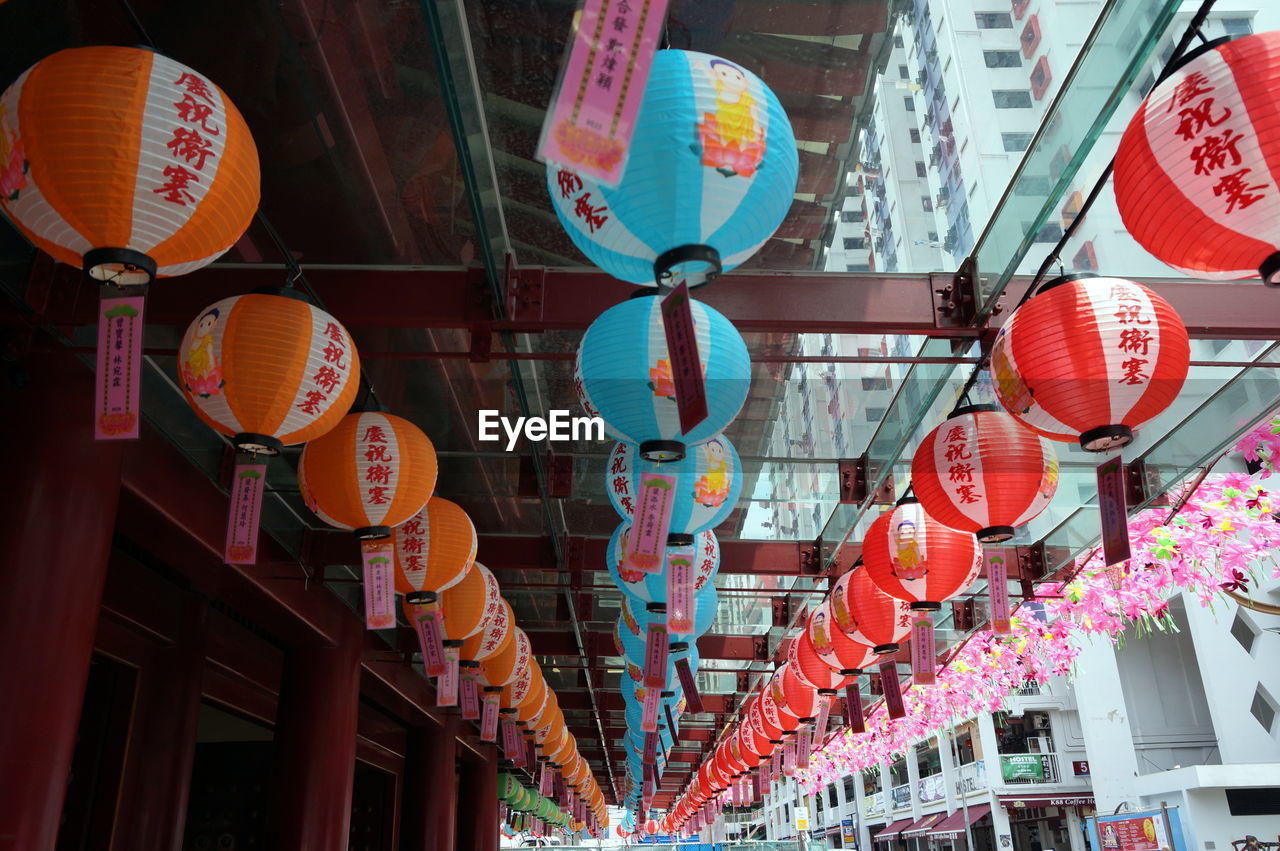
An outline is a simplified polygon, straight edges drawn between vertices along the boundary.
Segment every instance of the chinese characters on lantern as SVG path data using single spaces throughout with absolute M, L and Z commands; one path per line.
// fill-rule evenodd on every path
M 1269 183 L 1254 183 L 1252 168 L 1242 168 L 1241 143 L 1252 144 L 1254 140 L 1246 134 L 1250 127 L 1245 115 L 1233 115 L 1232 108 L 1216 105 L 1214 93 L 1217 87 L 1202 72 L 1193 72 L 1175 86 L 1170 98 L 1167 113 L 1177 110 L 1178 124 L 1175 133 L 1189 149 L 1188 158 L 1194 166 L 1194 175 L 1211 178 L 1214 182 L 1212 188 L 1213 195 L 1224 200 L 1227 214 L 1246 208 L 1264 197 Z
M 1150 380 L 1151 346 L 1154 337 L 1151 329 L 1155 322 L 1154 311 L 1150 303 L 1134 285 L 1117 283 L 1111 287 L 1110 297 L 1116 304 L 1115 318 L 1122 328 L 1116 340 L 1116 347 L 1123 357 L 1120 366 L 1123 374 L 1117 379 L 1118 383 L 1129 386 L 1141 386 Z
M 538 148 L 538 159 L 571 167 L 609 186 L 616 186 L 621 178 L 632 133 L 649 74 L 649 70 L 666 15 L 667 0 L 586 0 L 581 12 L 562 80 L 553 95 Z M 591 199 L 577 199 L 576 204 L 592 209 Z
M 627 448 L 625 444 L 618 443 L 610 459 L 610 483 L 619 503 L 627 515 L 634 515 L 634 505 L 632 496 L 629 490 L 629 469 L 626 458 Z
M 401 570 L 411 586 L 419 590 L 426 571 L 426 529 L 420 515 L 415 515 L 396 529 L 396 542 Z
M 310 376 L 310 387 L 303 386 L 301 401 L 295 406 L 308 415 L 317 416 L 326 410 L 330 396 L 340 392 L 346 381 L 350 366 L 348 358 L 348 338 L 344 330 L 334 322 L 328 322 L 323 332 L 324 344 L 321 354 L 321 362 Z
M 948 430 L 942 440 L 943 459 L 945 464 L 946 478 L 958 502 L 963 505 L 977 503 L 982 500 L 983 494 L 977 490 L 979 485 L 975 480 L 975 468 L 972 451 L 970 447 L 971 437 L 970 429 L 962 425 L 955 425 Z
M 367 427 L 361 439 L 365 445 L 364 456 L 367 463 L 363 475 L 364 500 L 368 505 L 384 505 L 389 502 L 394 489 L 392 481 L 396 474 L 395 462 L 396 458 L 392 455 L 386 431 L 382 426 L 374 425 Z
M 222 134 L 216 119 L 217 101 L 208 81 L 193 73 L 183 72 L 173 84 L 183 90 L 180 100 L 172 104 L 178 120 L 190 126 L 174 128 L 172 136 L 165 144 L 172 162 L 161 170 L 166 181 L 152 191 L 167 202 L 181 206 L 195 203 L 197 199 L 191 190 L 193 183 L 200 184 L 202 175 L 211 175 L 215 172 L 218 153 L 214 148 L 214 138 Z

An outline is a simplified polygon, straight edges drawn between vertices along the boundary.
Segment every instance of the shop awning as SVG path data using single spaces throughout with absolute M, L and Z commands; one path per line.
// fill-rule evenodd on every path
M 903 836 L 921 834 L 928 830 L 931 826 L 945 818 L 947 814 L 946 815 L 945 811 L 924 816 L 901 831 Z
M 965 809 L 960 809 L 935 824 L 928 830 L 927 835 L 931 837 L 944 838 L 957 838 L 966 830 Z M 968 808 L 968 825 L 972 825 L 991 812 L 990 804 L 978 804 Z
M 913 824 L 913 819 L 908 818 L 895 821 L 878 833 L 873 838 L 873 842 L 886 841 L 894 838 L 905 828 Z

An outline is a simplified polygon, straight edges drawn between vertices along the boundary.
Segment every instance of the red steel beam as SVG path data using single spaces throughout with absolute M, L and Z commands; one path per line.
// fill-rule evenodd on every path
M 756 661 L 768 661 L 767 644 L 763 636 L 735 635 L 708 635 L 698 638 L 699 655 L 704 659 L 714 659 Z M 526 627 L 534 654 L 540 656 L 580 657 L 577 645 L 572 635 L 562 630 L 543 630 Z M 617 655 L 612 636 L 604 632 L 588 632 L 586 640 L 588 654 L 592 657 Z
M 480 275 L 465 269 L 350 269 L 313 266 L 306 276 L 329 310 L 351 328 L 466 328 L 487 324 L 490 329 L 526 332 L 585 329 L 602 311 L 628 297 L 636 289 L 597 270 L 522 268 L 513 272 L 504 322 L 491 322 L 493 312 Z M 699 298 L 723 313 L 743 332 L 918 334 L 942 337 L 974 337 L 984 332 L 971 328 L 954 328 L 938 314 L 936 292 L 947 276 L 770 271 L 730 273 L 699 293 Z M 1274 339 L 1280 332 L 1271 292 L 1254 281 L 1207 284 L 1195 281 L 1142 279 L 1175 307 L 1194 337 Z M 148 295 L 147 322 L 185 326 L 198 311 L 222 297 L 285 283 L 285 271 L 272 267 L 213 266 L 185 276 L 180 284 L 160 282 Z M 83 325 L 95 322 L 96 286 L 75 270 L 59 265 L 55 275 L 32 282 L 27 299 L 42 321 L 57 325 Z M 1006 304 L 1015 303 L 1031 282 L 1026 276 L 1014 278 L 1005 295 Z M 1007 309 L 991 321 L 994 328 L 1011 313 Z

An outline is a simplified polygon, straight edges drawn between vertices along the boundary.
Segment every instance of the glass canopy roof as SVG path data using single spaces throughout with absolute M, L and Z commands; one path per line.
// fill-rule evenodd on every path
M 1005 0 L 971 20 L 946 20 L 928 0 L 672 0 L 665 44 L 722 55 L 755 71 L 778 92 L 800 139 L 800 183 L 785 225 L 746 268 L 776 275 L 778 287 L 805 285 L 784 273 L 835 270 L 855 288 L 864 274 L 951 272 L 970 257 L 979 271 L 980 325 L 1012 277 L 1039 268 L 1110 160 L 1125 123 L 1182 33 L 1188 15 L 1177 0 L 1100 0 L 1074 5 L 1070 27 L 1051 33 L 1043 20 L 1034 36 L 1053 40 L 1023 129 L 994 140 L 987 118 L 994 89 L 984 75 L 950 76 L 961 43 L 1008 37 L 983 63 L 1002 72 L 1024 51 L 1028 25 Z M 233 294 L 236 270 L 285 270 L 281 246 L 307 271 L 338 266 L 373 276 L 398 270 L 463 271 L 505 297 L 509 267 L 586 265 L 555 220 L 534 150 L 577 5 L 565 0 L 285 3 L 136 5 L 156 48 L 210 75 L 247 117 L 263 159 L 263 214 L 215 270 Z M 754 363 L 750 398 L 727 433 L 743 457 L 746 480 L 738 506 L 716 534 L 725 542 L 816 546 L 820 559 L 813 573 L 723 570 L 715 635 L 765 639 L 761 659 L 705 659 L 699 677 L 708 694 L 739 694 L 766 671 L 805 607 L 820 602 L 828 570 L 847 570 L 878 505 L 840 502 L 840 460 L 866 456 L 875 486 L 887 481 L 896 497 L 907 489 L 911 451 L 954 405 L 982 353 L 974 335 L 824 334 L 799 326 L 790 333 L 744 333 Z M 579 629 L 587 654 L 542 654 L 549 681 L 557 690 L 608 691 L 621 661 L 590 644 L 590 635 L 611 633 L 621 601 L 601 563 L 576 574 L 561 552 L 567 540 L 607 538 L 619 522 L 604 491 L 607 443 L 557 443 L 553 454 L 571 463 L 571 496 L 545 498 L 546 447 L 522 443 L 513 453 L 477 439 L 476 409 L 528 415 L 577 407 L 571 361 L 582 331 L 547 328 L 535 333 L 402 326 L 390 302 L 374 306 L 387 319 L 353 328 L 367 375 L 385 404 L 426 430 L 441 456 L 438 492 L 466 508 L 485 541 L 502 537 L 546 539 L 558 556 L 550 571 L 492 564 L 521 625 L 533 635 Z M 1280 353 L 1275 342 L 1202 333 L 1193 345 L 1192 375 L 1180 399 L 1124 451 L 1166 488 L 1212 460 L 1240 432 L 1280 403 Z M 219 482 L 228 445 L 190 412 L 174 384 L 176 349 L 184 326 L 159 322 L 147 326 L 144 398 L 146 419 L 211 479 Z M 0 59 L 0 85 L 59 47 L 141 40 L 120 6 L 83 1 L 40 5 Z M 1019 533 L 1016 544 L 1044 543 L 1052 570 L 1097 539 L 1095 457 L 1061 443 L 1062 481 L 1052 507 Z M 1062 270 L 1177 278 L 1126 239 L 1108 189 L 1060 255 Z M 11 229 L 0 224 L 0 278 L 16 316 L 89 356 L 97 328 L 48 324 L 30 297 L 34 253 Z M 295 449 L 271 465 L 263 529 L 297 557 L 307 535 L 325 530 L 298 497 Z M 358 609 L 358 567 L 326 565 L 326 587 Z M 582 712 L 569 712 L 581 739 L 600 735 Z M 1018 59 L 1019 88 L 1041 67 Z M 903 168 L 920 175 L 918 185 L 890 179 Z M 622 727 L 620 711 L 601 718 L 605 731 Z M 689 721 L 709 726 L 725 720 L 710 714 Z M 596 760 L 597 777 L 605 787 L 609 766 Z

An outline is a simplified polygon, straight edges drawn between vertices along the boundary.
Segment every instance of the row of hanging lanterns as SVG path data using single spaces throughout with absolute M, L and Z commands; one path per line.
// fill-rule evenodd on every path
M 749 259 L 774 232 L 793 203 L 799 158 L 793 132 L 777 97 L 754 75 L 728 60 L 689 51 L 659 50 L 651 68 L 622 180 L 614 189 L 554 164 L 547 169 L 548 188 L 557 214 L 574 243 L 602 269 L 621 280 L 649 287 L 597 317 L 583 337 L 575 365 L 575 384 L 583 408 L 604 421 L 606 432 L 620 441 L 610 455 L 605 487 L 622 520 L 608 547 L 608 569 L 624 600 L 614 636 L 625 667 L 620 677 L 627 724 L 626 818 L 617 830 L 629 836 L 639 824 L 655 834 L 658 823 L 645 817 L 685 709 L 702 710 L 695 683 L 698 638 L 714 623 L 717 603 L 714 576 L 719 566 L 719 547 L 712 529 L 731 513 L 741 489 L 741 461 L 723 432 L 745 403 L 752 370 L 745 342 L 727 318 L 705 304 L 689 301 L 696 357 L 673 350 L 664 319 L 665 294 L 679 284 L 697 288 Z M 683 420 L 677 387 L 682 368 L 700 370 L 707 414 L 694 424 Z

